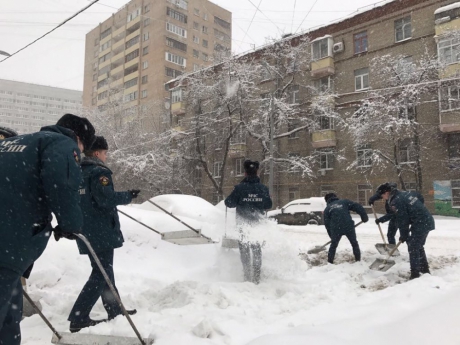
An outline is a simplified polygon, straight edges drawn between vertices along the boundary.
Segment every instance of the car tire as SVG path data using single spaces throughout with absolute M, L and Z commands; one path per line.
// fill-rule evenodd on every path
M 307 224 L 310 225 L 320 225 L 318 220 L 313 218 L 309 220 L 308 220 Z

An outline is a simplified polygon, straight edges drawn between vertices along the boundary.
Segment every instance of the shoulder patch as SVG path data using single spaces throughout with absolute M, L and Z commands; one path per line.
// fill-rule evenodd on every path
M 104 176 L 102 176 L 99 179 L 99 183 L 100 181 L 101 185 L 105 186 L 109 185 L 110 181 L 108 177 Z

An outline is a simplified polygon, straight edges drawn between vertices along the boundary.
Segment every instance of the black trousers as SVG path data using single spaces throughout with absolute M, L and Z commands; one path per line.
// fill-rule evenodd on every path
M 123 313 L 119 305 L 105 280 L 99 268 L 91 255 L 89 255 L 90 263 L 91 261 L 92 271 L 90 277 L 79 295 L 69 315 L 68 320 L 72 322 L 84 322 L 90 319 L 90 313 L 99 298 L 102 298 L 103 305 L 110 320 Z M 115 287 L 115 281 L 114 276 L 113 265 L 114 249 L 97 253 L 97 255 L 111 282 Z
M 328 261 L 329 263 L 333 263 L 338 245 L 342 237 L 342 236 L 346 236 L 352 246 L 354 256 L 356 261 L 360 261 L 361 257 L 361 255 L 359 245 L 356 236 L 355 228 L 345 233 L 337 233 L 331 232 L 330 237 L 331 235 L 331 244 L 329 248 L 328 257 Z
M 21 336 L 20 323 L 22 318 L 23 298 L 21 279 L 21 275 L 11 270 L 4 268 L 0 268 L 0 345 L 19 345 L 21 342 Z
M 260 243 L 256 242 L 255 243 L 244 241 L 239 241 L 239 246 L 240 256 L 243 266 L 244 277 L 245 281 L 252 281 L 255 283 L 260 283 L 260 278 L 262 262 L 262 249 Z M 252 261 L 251 258 L 251 252 L 252 254 Z
M 396 241 L 395 236 L 398 229 L 396 225 L 396 221 L 393 219 L 392 218 L 389 222 L 388 226 L 387 235 L 388 243 L 391 244 L 396 244 Z
M 410 262 L 410 266 L 411 272 L 418 273 L 428 273 L 429 267 L 424 247 L 429 232 L 424 231 L 424 232 L 417 231 L 417 229 L 411 228 L 411 234 L 407 240 Z

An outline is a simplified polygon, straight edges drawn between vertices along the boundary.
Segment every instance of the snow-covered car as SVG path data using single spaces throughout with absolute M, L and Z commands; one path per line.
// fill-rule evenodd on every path
M 323 212 L 326 207 L 326 203 L 323 197 L 311 197 L 313 198 L 300 199 L 294 200 L 288 203 L 280 209 L 269 211 L 267 214 L 269 218 L 277 219 L 278 224 L 295 225 L 308 225 L 306 224 L 320 225 L 324 225 Z

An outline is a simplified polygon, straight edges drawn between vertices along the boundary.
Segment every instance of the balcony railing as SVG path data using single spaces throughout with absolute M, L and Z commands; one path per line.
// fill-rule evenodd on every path
M 321 78 L 332 75 L 335 73 L 335 69 L 334 60 L 332 57 L 328 57 L 315 61 L 311 62 L 311 76 L 314 78 Z

